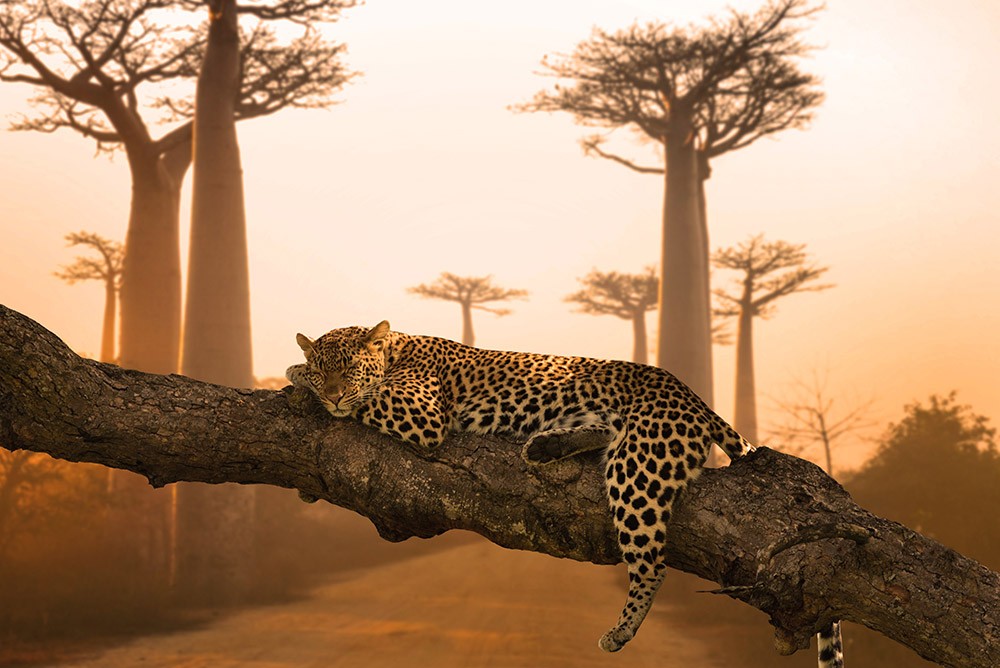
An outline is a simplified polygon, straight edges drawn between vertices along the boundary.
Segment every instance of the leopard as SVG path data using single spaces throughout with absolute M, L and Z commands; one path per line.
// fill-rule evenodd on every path
M 407 334 L 393 330 L 385 319 L 373 327 L 354 326 L 335 329 L 314 340 L 300 333 L 295 338 L 307 361 L 288 367 L 285 378 L 311 392 L 331 415 L 359 421 L 397 439 L 431 450 L 440 445 L 451 431 L 492 434 L 519 444 L 521 457 L 531 466 L 548 464 L 594 450 L 602 451 L 606 495 L 628 577 L 627 598 L 616 625 L 600 638 L 599 648 L 611 652 L 620 650 L 636 635 L 664 578 L 667 529 L 675 502 L 689 483 L 699 475 L 713 445 L 718 445 L 731 460 L 747 455 L 755 447 L 709 407 L 695 392 L 667 370 L 633 362 L 480 349 L 438 337 Z M 821 668 L 839 668 L 839 624 L 836 637 L 828 635 L 820 642 Z

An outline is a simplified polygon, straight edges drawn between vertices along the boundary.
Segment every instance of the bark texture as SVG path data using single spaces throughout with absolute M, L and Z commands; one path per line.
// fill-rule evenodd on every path
M 396 541 L 414 536 L 429 537 L 457 527 L 478 532 L 499 545 L 603 564 L 618 562 L 619 555 L 605 502 L 601 467 L 587 457 L 529 470 L 510 442 L 464 434 L 455 436 L 433 453 L 421 452 L 353 422 L 333 419 L 302 392 L 231 389 L 177 376 L 152 375 L 78 358 L 55 336 L 24 316 L 0 306 L 0 443 L 75 461 L 96 462 L 141 473 L 156 487 L 179 480 L 270 484 L 297 489 L 368 516 L 384 538 Z M 872 515 L 854 504 L 847 493 L 813 464 L 763 448 L 725 469 L 706 470 L 677 505 L 670 527 L 669 565 L 720 583 L 726 592 L 766 612 L 776 627 L 777 648 L 785 654 L 807 646 L 812 635 L 832 619 L 848 619 L 882 632 L 941 665 L 968 668 L 1000 666 L 1000 575 L 898 524 Z

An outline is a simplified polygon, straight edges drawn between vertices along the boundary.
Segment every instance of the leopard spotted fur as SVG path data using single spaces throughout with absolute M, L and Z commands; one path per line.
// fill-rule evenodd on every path
M 667 525 L 677 496 L 699 472 L 713 444 L 718 444 L 731 459 L 747 453 L 752 447 L 683 383 L 663 369 L 629 362 L 483 350 L 439 338 L 393 332 L 385 320 L 372 328 L 350 327 L 334 330 L 314 341 L 301 334 L 296 336 L 307 362 L 288 368 L 287 379 L 312 391 L 332 415 L 350 417 L 390 435 L 427 448 L 440 444 L 450 430 L 490 433 L 524 441 L 522 456 L 529 464 L 541 464 L 572 456 L 586 449 L 604 448 L 607 494 L 629 578 L 628 598 L 617 624 L 599 640 L 601 649 L 619 651 L 637 632 L 665 575 L 664 552 Z

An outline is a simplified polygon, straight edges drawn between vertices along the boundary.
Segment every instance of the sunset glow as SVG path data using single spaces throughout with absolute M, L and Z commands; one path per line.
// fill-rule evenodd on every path
M 631 355 L 630 324 L 614 318 L 575 314 L 563 299 L 591 269 L 637 272 L 658 260 L 662 180 L 582 155 L 577 140 L 591 132 L 562 115 L 516 114 L 507 110 L 553 82 L 537 74 L 543 55 L 569 51 L 596 26 L 614 29 L 648 19 L 688 21 L 723 11 L 723 2 L 511 1 L 497 8 L 455 0 L 370 0 L 327 32 L 348 45 L 347 63 L 364 75 L 345 88 L 330 111 L 289 111 L 239 125 L 249 230 L 255 376 L 278 376 L 301 356 L 294 338 L 299 331 L 315 337 L 334 327 L 388 320 L 400 331 L 460 338 L 461 315 L 456 304 L 418 299 L 405 291 L 446 271 L 462 275 L 493 275 L 498 284 L 531 292 L 507 317 L 476 314 L 477 345 L 488 348 L 613 358 Z M 707 186 L 711 248 L 734 245 L 757 233 L 801 245 L 830 270 L 831 291 L 793 296 L 756 329 L 757 384 L 763 429 L 775 418 L 767 397 L 782 398 L 794 380 L 825 369 L 837 395 L 873 398 L 879 424 L 898 418 L 905 403 L 954 390 L 980 413 L 1000 418 L 1000 281 L 997 277 L 1000 198 L 1000 94 L 987 74 L 1000 59 L 1000 9 L 996 4 L 841 0 L 820 13 L 804 37 L 820 47 L 806 68 L 822 77 L 826 99 L 810 129 L 789 132 L 717 160 Z M 79 352 L 98 355 L 104 292 L 97 283 L 67 286 L 52 274 L 76 254 L 64 246 L 64 234 L 83 229 L 117 240 L 125 239 L 130 182 L 124 158 L 95 156 L 92 144 L 68 131 L 53 134 L 7 133 L 0 136 L 0 221 L 6 241 L 0 247 L 0 302 L 41 322 Z M 716 408 L 732 418 L 733 349 L 715 347 Z M 0 106 L 10 120 L 31 112 L 28 86 L 2 84 Z M 658 154 L 621 132 L 614 147 L 640 162 L 657 165 Z M 869 446 L 859 441 L 849 457 L 856 465 Z M 716 286 L 733 278 L 717 270 Z

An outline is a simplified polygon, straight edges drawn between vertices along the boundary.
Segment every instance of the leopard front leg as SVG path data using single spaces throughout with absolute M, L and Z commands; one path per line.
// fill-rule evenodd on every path
M 294 386 L 312 390 L 315 391 L 310 383 L 305 378 L 306 364 L 296 364 L 287 368 L 285 374 L 285 378 Z
M 378 428 L 381 432 L 402 440 L 428 448 L 436 447 L 443 442 L 448 432 L 449 418 L 444 406 L 440 399 L 436 380 L 425 378 L 394 379 L 381 387 L 378 395 L 356 412 L 356 418 L 365 424 Z

